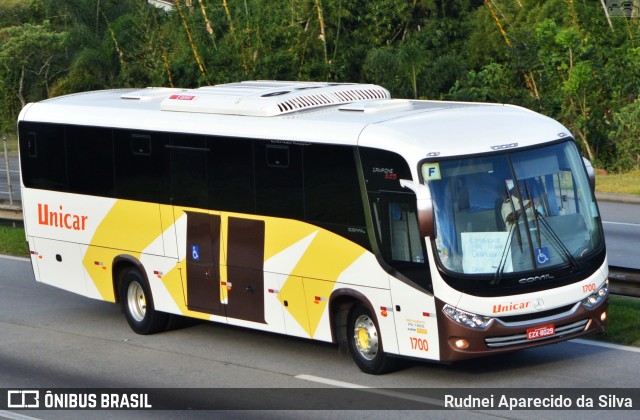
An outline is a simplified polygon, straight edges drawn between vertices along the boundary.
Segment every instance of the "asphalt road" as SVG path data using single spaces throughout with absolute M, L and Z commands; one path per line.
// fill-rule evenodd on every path
M 483 387 L 498 395 L 516 388 L 567 388 L 572 390 L 597 387 L 600 393 L 615 394 L 630 388 L 638 388 L 640 373 L 640 349 L 598 345 L 589 341 L 579 340 L 451 365 L 408 361 L 402 370 L 382 376 L 372 376 L 361 373 L 349 357 L 339 353 L 337 346 L 210 323 L 199 323 L 185 328 L 151 336 L 138 336 L 131 331 L 117 305 L 89 299 L 35 282 L 28 261 L 0 257 L 0 388 L 18 389 L 31 388 L 207 388 L 220 398 L 237 400 L 239 408 L 243 401 L 252 401 L 253 388 L 289 388 L 280 398 L 308 398 L 309 404 L 316 405 L 323 397 L 316 388 L 343 389 L 346 396 L 352 386 L 375 387 L 366 391 L 379 403 L 381 398 L 390 398 L 393 409 L 426 407 L 434 401 L 420 397 L 422 388 L 468 389 L 470 394 Z M 126 418 L 356 418 L 494 418 L 584 418 L 636 418 L 637 414 L 629 411 L 582 411 L 578 413 L 570 411 L 425 411 L 369 410 L 329 411 L 316 406 L 314 410 L 294 411 L 119 411 L 116 416 Z M 112 418 L 116 413 L 108 411 L 34 411 L 0 410 L 0 418 L 26 419 L 22 416 L 44 419 L 91 418 Z M 207 402 L 194 391 L 192 397 L 195 404 Z M 398 389 L 383 395 L 375 394 L 386 388 Z
M 599 201 L 598 204 L 602 217 L 609 262 L 610 265 L 631 268 L 640 269 L 640 204 L 624 203 L 604 201 Z

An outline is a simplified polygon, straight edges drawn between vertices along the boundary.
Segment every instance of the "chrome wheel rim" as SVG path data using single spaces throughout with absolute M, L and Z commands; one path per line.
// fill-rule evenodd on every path
M 370 361 L 374 359 L 378 352 L 378 334 L 374 323 L 370 317 L 365 315 L 361 315 L 355 320 L 353 338 L 356 350 L 362 358 Z
M 136 322 L 140 322 L 144 319 L 146 312 L 147 307 L 145 294 L 141 286 L 137 281 L 134 281 L 129 284 L 127 294 L 127 300 L 129 312 L 132 317 Z

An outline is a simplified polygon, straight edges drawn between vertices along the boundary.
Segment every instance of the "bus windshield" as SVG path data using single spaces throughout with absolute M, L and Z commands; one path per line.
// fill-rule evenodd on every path
M 445 269 L 457 274 L 482 275 L 493 284 L 500 281 L 503 275 L 538 270 L 546 270 L 568 265 L 577 270 L 583 260 L 601 248 L 603 236 L 598 209 L 590 189 L 581 158 L 573 141 L 569 141 L 540 148 L 493 155 L 422 163 L 423 179 L 430 187 L 433 199 L 436 229 L 435 242 L 439 261 Z

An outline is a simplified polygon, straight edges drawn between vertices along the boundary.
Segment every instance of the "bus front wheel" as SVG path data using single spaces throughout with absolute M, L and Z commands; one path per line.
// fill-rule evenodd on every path
M 169 315 L 155 310 L 153 300 L 148 282 L 138 269 L 129 266 L 120 272 L 120 301 L 128 323 L 135 333 L 143 335 L 152 334 L 166 329 L 169 319 Z
M 349 348 L 356 365 L 364 372 L 370 374 L 382 374 L 393 370 L 395 363 L 395 359 L 391 358 L 385 354 L 382 348 L 380 335 L 378 327 L 374 317 L 365 305 L 359 303 L 352 308 L 349 314 L 347 329 L 347 335 L 349 344 Z

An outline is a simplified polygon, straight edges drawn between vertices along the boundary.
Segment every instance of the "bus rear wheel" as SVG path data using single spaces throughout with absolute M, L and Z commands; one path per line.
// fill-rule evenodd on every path
M 376 375 L 386 373 L 394 369 L 396 360 L 385 354 L 382 348 L 379 330 L 375 319 L 368 308 L 364 304 L 359 303 L 352 308 L 349 314 L 347 328 L 347 334 L 349 345 L 349 349 L 356 364 L 363 372 Z
M 152 334 L 166 329 L 169 319 L 169 315 L 155 310 L 153 300 L 148 282 L 138 269 L 132 267 L 128 267 L 120 272 L 120 301 L 128 323 L 132 330 L 136 333 L 142 335 Z

